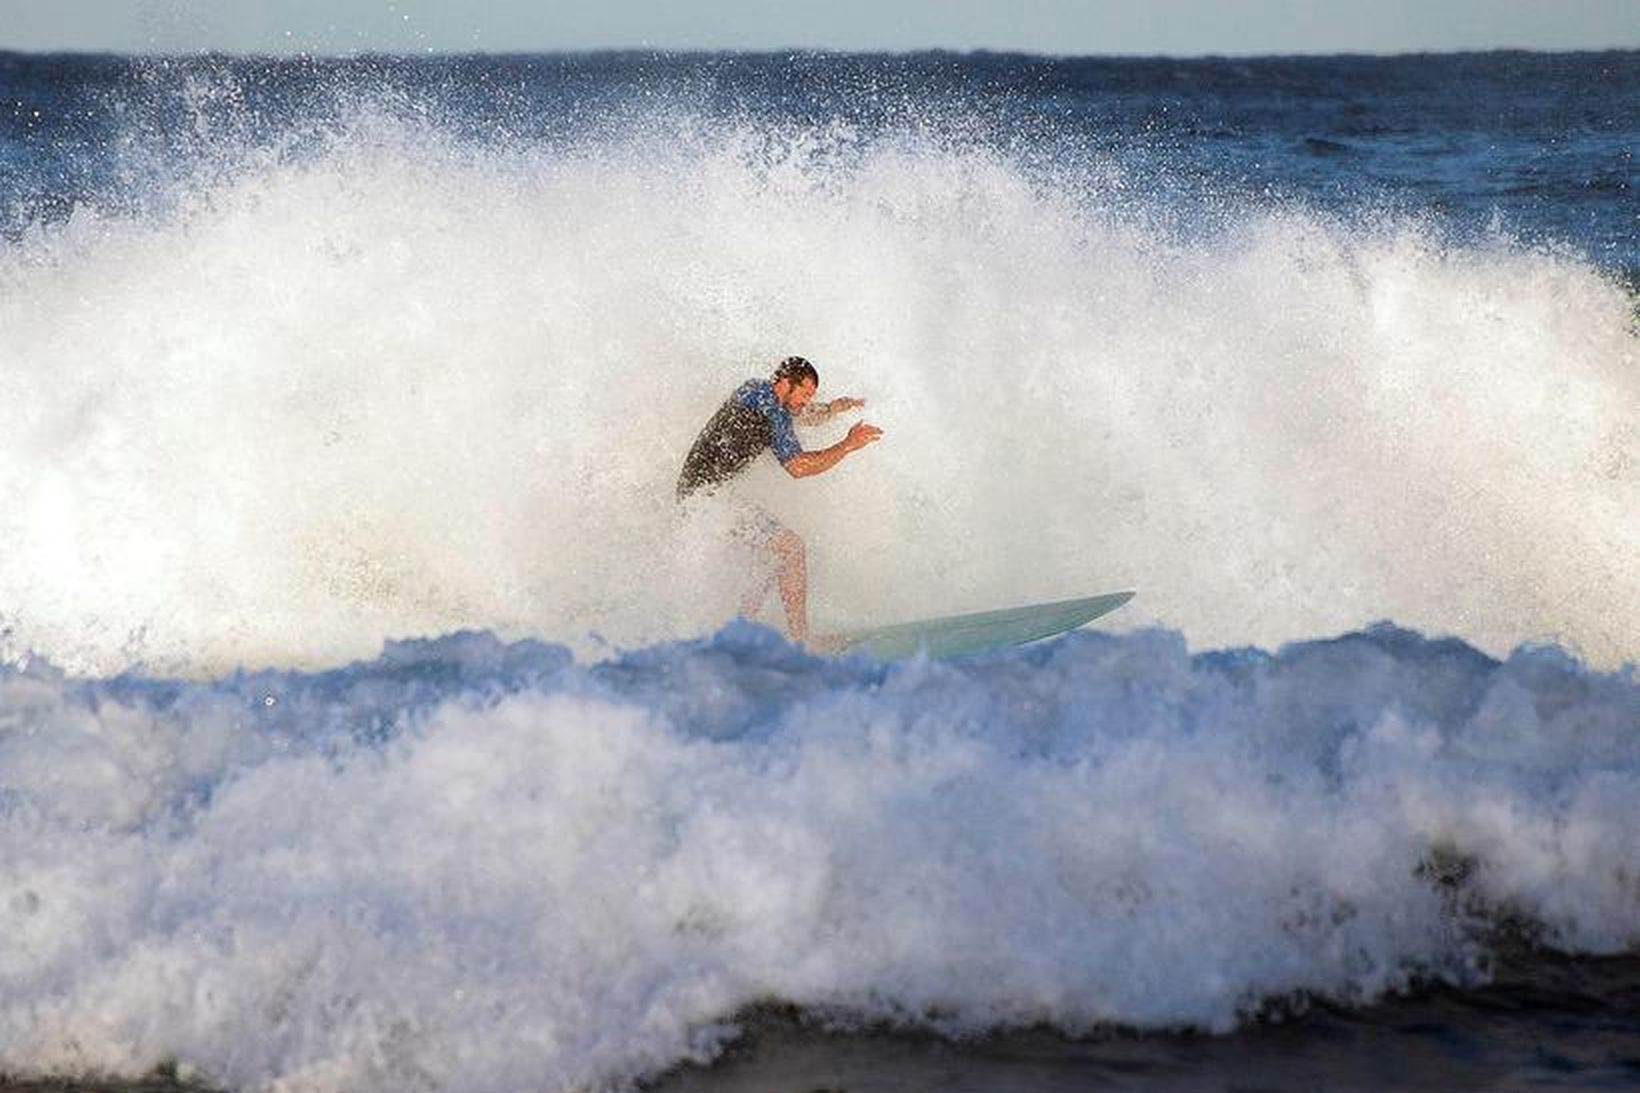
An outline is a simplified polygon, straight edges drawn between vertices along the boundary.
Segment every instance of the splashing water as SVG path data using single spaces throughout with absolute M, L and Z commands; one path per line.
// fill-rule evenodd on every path
M 1388 617 L 1502 651 L 1524 640 L 1555 640 L 1608 664 L 1636 651 L 1635 338 L 1625 294 L 1579 259 L 1497 241 L 1456 245 L 1407 217 L 1352 224 L 1297 207 L 1243 211 L 1214 233 L 1166 233 L 1118 176 L 1055 187 L 1001 153 L 911 135 L 852 146 L 839 129 L 783 133 L 677 120 L 589 145 L 478 149 L 379 118 L 333 137 L 321 151 L 209 174 L 167 216 L 80 213 L 0 249 L 5 364 L 0 394 L 1 598 L 13 646 L 92 668 L 140 660 L 182 671 L 366 656 L 385 637 L 476 627 L 580 642 L 594 632 L 623 645 L 701 631 L 735 611 L 729 561 L 678 531 L 670 487 L 692 434 L 732 385 L 794 351 L 819 362 L 826 391 L 864 395 L 887 440 L 831 474 L 797 484 L 756 473 L 749 488 L 808 538 L 819 623 L 882 621 L 1130 586 L 1144 590 L 1127 621 L 1162 620 L 1202 643 L 1277 642 Z

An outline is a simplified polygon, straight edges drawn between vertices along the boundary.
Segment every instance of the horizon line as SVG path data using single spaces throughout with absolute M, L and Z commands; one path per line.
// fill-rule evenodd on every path
M 332 52 L 313 50 L 253 51 L 211 48 L 184 50 L 137 49 L 128 51 L 104 49 L 0 47 L 0 56 L 41 57 L 182 59 L 211 58 L 275 60 L 435 59 L 618 56 L 686 57 L 742 56 L 751 57 L 853 57 L 886 58 L 933 56 L 1020 58 L 1045 61 L 1105 60 L 1169 60 L 1173 61 L 1321 59 L 1338 58 L 1381 59 L 1477 56 L 1516 54 L 1559 56 L 1640 53 L 1640 44 L 1625 46 L 1588 46 L 1545 48 L 1518 46 L 1497 46 L 1443 49 L 1372 50 L 1324 49 L 1279 52 L 1243 51 L 1184 53 L 1136 51 L 1065 53 L 1008 48 L 927 46 L 896 49 L 853 49 L 809 46 L 728 48 L 698 46 L 672 47 L 646 45 L 532 49 L 426 49 L 411 51 L 368 49 Z

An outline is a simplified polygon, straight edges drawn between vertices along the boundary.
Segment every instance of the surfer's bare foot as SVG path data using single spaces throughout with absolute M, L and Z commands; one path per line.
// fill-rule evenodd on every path
M 833 654 L 841 652 L 847 647 L 847 641 L 842 635 L 834 634 L 812 634 L 798 641 L 809 651 L 820 654 Z

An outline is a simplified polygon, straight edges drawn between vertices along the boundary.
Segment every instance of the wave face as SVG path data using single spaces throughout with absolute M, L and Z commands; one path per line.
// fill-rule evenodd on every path
M 1333 208 L 1194 177 L 1140 138 L 1120 152 L 1088 137 L 1096 110 L 1068 134 L 1038 125 L 1009 135 L 956 102 L 858 120 L 814 100 L 778 111 L 721 103 L 722 83 L 645 106 L 645 73 L 605 78 L 585 61 L 582 99 L 529 99 L 522 114 L 463 112 L 460 95 L 407 92 L 405 70 L 378 88 L 352 74 L 278 111 L 254 105 L 303 73 L 268 62 L 101 75 L 100 117 L 116 118 L 93 166 L 60 151 L 60 172 L 93 196 L 15 221 L 1 248 L 0 589 L 8 650 L 99 673 L 130 665 L 205 676 L 238 665 L 320 666 L 371 655 L 384 639 L 473 628 L 587 645 L 589 632 L 624 647 L 707 632 L 735 612 L 738 561 L 678 528 L 671 488 L 691 436 L 733 385 L 793 352 L 817 361 L 828 392 L 863 395 L 887 439 L 831 474 L 794 485 L 766 472 L 749 487 L 809 540 L 819 625 L 857 625 L 1137 586 L 1128 623 L 1162 622 L 1204 646 L 1278 643 L 1389 619 L 1502 654 L 1522 641 L 1557 642 L 1597 664 L 1618 665 L 1640 650 L 1634 306 L 1611 274 L 1574 250 L 1448 227 L 1430 213 L 1360 198 Z M 497 97 L 515 69 L 498 59 L 478 84 Z
M 0 1071 L 139 1074 L 166 1060 L 223 1087 L 353 1091 L 598 1089 L 715 1052 L 742 1006 L 774 999 L 846 1022 L 885 1021 L 959 1033 L 1041 1022 L 1076 1034 L 1097 1025 L 1227 1028 L 1294 993 L 1363 1002 L 1423 976 L 1470 984 L 1486 974 L 1493 932 L 1506 926 L 1566 952 L 1614 953 L 1639 945 L 1640 680 L 1592 671 L 1554 651 L 1521 651 L 1502 664 L 1465 645 L 1383 628 L 1280 651 L 1190 655 L 1176 632 L 1092 635 L 960 663 L 809 659 L 763 629 L 739 623 L 713 638 L 578 664 L 566 649 L 472 634 L 392 646 L 379 659 L 318 675 L 269 672 L 204 683 L 68 679 L 42 663 L 0 675 Z

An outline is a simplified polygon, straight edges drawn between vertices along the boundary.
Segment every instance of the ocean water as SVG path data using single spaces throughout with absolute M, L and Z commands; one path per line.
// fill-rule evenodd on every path
M 355 60 L 0 56 L 0 993 L 0 1076 L 86 1083 L 162 1073 L 228 1090 L 945 1089 L 1622 1087 L 1640 1082 L 1640 334 L 1640 53 L 1211 60 L 632 54 Z M 953 662 L 814 658 L 735 612 L 746 560 L 676 514 L 671 486 L 691 436 L 731 387 L 791 352 L 816 361 L 825 393 L 859 395 L 886 438 L 825 476 L 793 483 L 760 465 L 747 488 L 806 537 L 820 630 L 1135 587 L 1139 598 L 1091 632 Z

